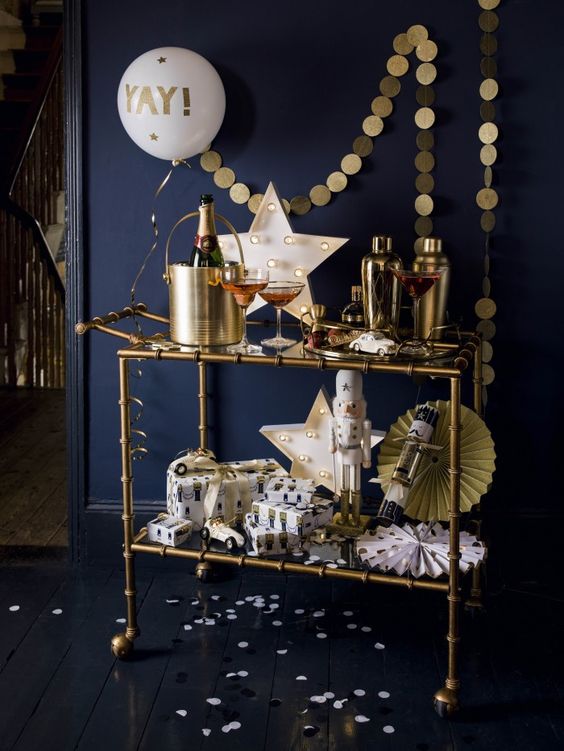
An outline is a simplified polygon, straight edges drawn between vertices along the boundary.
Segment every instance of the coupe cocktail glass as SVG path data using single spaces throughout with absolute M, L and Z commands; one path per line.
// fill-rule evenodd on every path
M 282 309 L 295 299 L 301 292 L 305 285 L 303 282 L 280 281 L 271 281 L 268 286 L 260 291 L 259 294 L 265 302 L 273 305 L 276 310 L 276 321 L 277 327 L 275 337 L 262 340 L 260 344 L 275 348 L 289 347 L 299 340 L 283 337 L 281 331 L 281 313 Z
M 221 271 L 221 283 L 223 288 L 232 294 L 236 302 L 243 311 L 244 327 L 242 340 L 237 344 L 228 346 L 227 351 L 231 353 L 256 354 L 262 352 L 262 346 L 250 344 L 247 338 L 247 330 L 246 311 L 254 300 L 256 293 L 266 288 L 268 284 L 269 274 L 268 269 L 252 268 L 245 268 L 242 274 L 239 266 L 226 266 Z
M 391 268 L 392 271 L 412 299 L 413 303 L 414 335 L 412 339 L 403 342 L 400 349 L 401 353 L 418 357 L 423 357 L 432 354 L 433 350 L 432 345 L 422 338 L 418 336 L 419 304 L 421 299 L 433 286 L 440 278 L 444 270 L 443 268 L 431 271 L 415 271 L 408 269 L 399 269 Z

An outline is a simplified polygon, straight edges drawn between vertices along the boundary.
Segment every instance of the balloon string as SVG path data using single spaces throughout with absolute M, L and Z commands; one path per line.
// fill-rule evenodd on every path
M 136 288 L 150 258 L 156 249 L 158 244 L 159 231 L 156 216 L 156 202 L 160 194 L 170 179 L 175 168 L 181 164 L 189 168 L 191 167 L 185 160 L 177 159 L 172 162 L 172 167 L 158 187 L 154 195 L 151 216 L 151 220 L 153 231 L 153 242 L 142 263 L 133 281 L 130 296 L 133 320 L 139 337 L 143 339 L 143 332 L 138 318 L 135 314 L 135 302 Z M 134 444 L 131 449 L 131 456 L 134 461 L 142 460 L 148 454 L 148 448 L 144 445 L 148 439 L 147 433 L 140 429 L 139 425 L 142 419 L 144 408 L 143 402 L 139 397 L 132 395 L 130 401 L 136 403 L 139 408 L 136 414 L 130 422 L 131 432 L 134 437 Z M 131 375 L 135 377 L 139 382 L 143 374 L 139 365 L 136 370 L 132 370 Z
M 136 288 L 145 270 L 147 264 L 150 258 L 158 246 L 159 230 L 156 215 L 156 202 L 160 194 L 168 182 L 177 166 L 182 165 L 191 168 L 190 164 L 182 159 L 175 159 L 172 163 L 172 167 L 164 179 L 158 187 L 154 195 L 151 213 L 151 222 L 153 230 L 153 242 L 142 263 L 135 277 L 131 288 L 130 299 L 133 311 L 133 319 L 139 336 L 143 336 L 142 330 L 138 320 L 135 314 L 135 302 Z

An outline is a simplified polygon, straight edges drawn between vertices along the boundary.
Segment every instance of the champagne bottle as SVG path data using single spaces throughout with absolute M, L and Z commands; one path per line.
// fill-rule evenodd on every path
M 362 301 L 362 288 L 359 284 L 351 287 L 351 302 L 343 309 L 342 316 L 342 322 L 363 327 L 364 325 L 364 309 Z
M 192 252 L 189 263 L 190 267 L 224 267 L 224 261 L 215 229 L 214 208 L 213 196 L 209 194 L 202 194 L 200 200 L 200 204 L 199 208 L 200 216 L 197 233 L 195 237 Z

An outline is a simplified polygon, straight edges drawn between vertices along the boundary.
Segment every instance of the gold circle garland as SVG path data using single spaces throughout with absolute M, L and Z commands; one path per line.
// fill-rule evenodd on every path
M 499 138 L 499 129 L 495 122 L 496 112 L 495 101 L 499 94 L 499 85 L 496 79 L 498 65 L 494 57 L 499 47 L 494 32 L 499 28 L 499 15 L 494 11 L 500 4 L 501 0 L 477 0 L 479 8 L 478 26 L 483 33 L 480 42 L 480 50 L 483 56 L 480 63 L 480 71 L 483 79 L 479 87 L 481 125 L 478 132 L 478 137 L 480 144 L 480 162 L 484 166 L 483 179 L 484 186 L 477 191 L 476 198 L 477 206 L 481 209 L 480 226 L 484 234 L 484 249 L 482 289 L 482 296 L 475 304 L 475 312 L 479 320 L 477 327 L 482 336 L 482 404 L 486 407 L 488 398 L 487 387 L 495 380 L 495 371 L 491 364 L 493 357 L 493 348 L 491 341 L 495 335 L 496 327 L 493 319 L 497 310 L 496 303 L 491 297 L 490 260 L 491 237 L 496 223 L 494 211 L 499 204 L 499 193 L 493 186 L 495 182 L 494 167 L 498 158 L 498 151 L 495 144 Z
M 329 204 L 334 195 L 346 189 L 349 183 L 349 177 L 358 173 L 362 167 L 362 160 L 370 156 L 374 147 L 374 140 L 385 130 L 385 119 L 393 113 L 394 106 L 392 100 L 401 90 L 400 78 L 408 72 L 410 64 L 406 56 L 414 53 L 418 63 L 414 73 L 418 84 L 416 99 L 419 106 L 415 114 L 415 121 L 418 128 L 417 143 L 419 151 L 416 160 L 418 178 L 415 205 L 418 216 L 416 231 L 420 238 L 431 234 L 433 226 L 429 217 L 434 205 L 430 194 L 434 188 L 434 181 L 430 173 L 434 166 L 434 157 L 430 152 L 434 144 L 431 129 L 435 122 L 435 114 L 432 107 L 436 95 L 431 85 L 437 77 L 437 68 L 433 62 L 438 54 L 437 44 L 429 38 L 429 32 L 424 26 L 417 24 L 409 27 L 406 32 L 396 35 L 393 41 L 393 53 L 386 62 L 386 74 L 379 83 L 379 94 L 371 101 L 370 114 L 364 117 L 361 126 L 362 134 L 357 136 L 352 143 L 352 152 L 343 156 L 338 170 L 332 172 L 327 176 L 325 184 L 314 185 L 306 195 L 296 196 L 289 201 L 281 199 L 287 211 L 302 216 L 314 206 L 320 207 Z M 199 157 L 202 170 L 213 174 L 214 182 L 218 187 L 229 190 L 229 194 L 234 203 L 241 204 L 245 203 L 251 213 L 256 213 L 263 194 L 253 194 L 246 184 L 238 181 L 234 171 L 225 165 L 219 151 L 208 149 Z M 483 8 L 482 12 L 486 15 L 484 22 L 489 28 L 494 22 L 490 9 Z M 493 91 L 493 84 L 489 84 L 488 92 Z M 489 0 L 490 6 L 496 0 Z

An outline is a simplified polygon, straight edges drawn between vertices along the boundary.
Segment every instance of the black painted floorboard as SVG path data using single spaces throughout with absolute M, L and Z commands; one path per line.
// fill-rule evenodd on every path
M 131 662 L 116 662 L 109 649 L 110 636 L 125 627 L 120 621 L 125 613 L 123 573 L 100 568 L 77 572 L 58 567 L 0 567 L 0 750 L 94 749 L 103 751 L 199 749 L 205 751 L 327 751 L 460 751 L 467 750 L 551 751 L 564 748 L 564 660 L 560 646 L 564 615 L 563 603 L 509 592 L 491 598 L 485 614 L 462 617 L 463 647 L 461 666 L 463 708 L 454 721 L 440 720 L 432 710 L 432 695 L 445 679 L 446 600 L 441 596 L 295 577 L 282 577 L 243 572 L 223 581 L 201 585 L 188 565 L 185 573 L 172 572 L 163 561 L 162 568 L 140 572 L 137 583 L 140 635 Z

